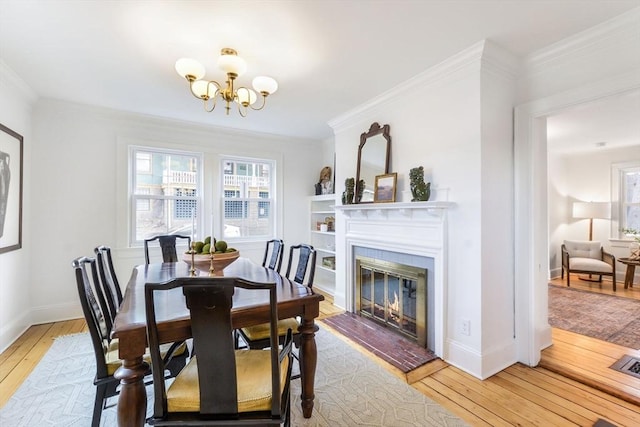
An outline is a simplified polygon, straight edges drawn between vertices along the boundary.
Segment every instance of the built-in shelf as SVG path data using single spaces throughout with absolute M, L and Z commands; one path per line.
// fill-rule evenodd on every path
M 319 223 L 326 223 L 330 230 L 335 223 L 333 220 L 330 224 L 326 221 L 328 217 L 335 218 L 336 197 L 333 193 L 328 195 L 323 195 L 313 196 L 309 198 L 309 240 L 316 250 L 317 254 L 315 266 L 316 268 L 316 274 L 314 280 L 314 289 L 317 288 L 331 295 L 335 294 L 335 269 L 330 268 L 323 264 L 324 261 L 331 257 L 334 265 L 336 253 L 335 248 L 335 231 L 321 231 L 317 228 Z M 335 249 L 326 249 L 330 247 Z
M 335 233 L 334 231 L 325 231 L 327 232 L 316 230 L 311 230 L 311 233 L 317 234 L 332 235 L 332 236 L 336 234 Z
M 315 247 L 315 248 L 317 252 L 321 252 L 329 254 L 335 255 L 335 250 L 332 250 L 324 248 Z

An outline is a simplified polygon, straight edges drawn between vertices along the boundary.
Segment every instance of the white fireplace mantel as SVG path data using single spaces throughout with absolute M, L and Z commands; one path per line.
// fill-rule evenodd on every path
M 372 213 L 376 213 L 380 215 L 384 215 L 393 212 L 397 212 L 405 216 L 411 216 L 415 213 L 420 211 L 436 213 L 438 211 L 451 208 L 455 205 L 453 202 L 430 202 L 408 202 L 386 203 L 368 203 L 341 205 L 335 206 L 335 209 L 343 212 L 346 216 L 351 217 L 357 215 L 364 216 L 368 216 Z
M 338 253 L 345 256 L 337 261 L 341 263 L 345 273 L 344 277 L 337 278 L 336 293 L 344 296 L 345 308 L 349 311 L 354 311 L 355 283 L 354 275 L 355 263 L 354 251 L 356 247 L 361 247 L 432 258 L 434 262 L 435 324 L 435 345 L 434 352 L 441 358 L 444 352 L 447 282 L 447 212 L 456 205 L 452 202 L 433 202 L 370 203 L 336 206 L 337 219 L 340 224 L 336 238 L 336 247 L 342 246 Z M 343 289 L 338 283 L 343 283 Z

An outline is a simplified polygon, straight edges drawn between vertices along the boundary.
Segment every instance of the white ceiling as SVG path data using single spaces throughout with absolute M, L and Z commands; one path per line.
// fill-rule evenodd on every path
M 146 1 L 0 0 L 0 59 L 29 85 L 39 96 L 219 126 L 311 138 L 326 138 L 332 135 L 328 121 L 365 102 L 483 39 L 488 39 L 522 57 L 639 6 L 640 0 L 561 0 L 375 1 L 371 0 L 319 1 Z M 273 75 L 280 87 L 263 111 L 250 111 L 248 118 L 240 118 L 235 110 L 225 117 L 223 108 L 206 114 L 200 102 L 190 95 L 187 84 L 174 70 L 174 62 L 181 57 L 192 57 L 205 64 L 208 79 L 221 80 L 221 74 L 214 65 L 222 47 L 234 47 L 247 62 L 248 71 L 238 82 L 248 85 L 255 75 Z M 610 140 L 611 135 L 592 132 L 581 135 L 590 142 Z M 592 122 L 577 111 L 571 117 L 575 126 L 576 120 Z M 638 97 L 630 102 L 637 107 Z
M 640 145 L 640 90 L 636 90 L 578 106 L 555 115 L 547 117 L 547 136 L 549 150 L 558 153 L 570 154 L 570 153 L 626 147 L 634 145 Z

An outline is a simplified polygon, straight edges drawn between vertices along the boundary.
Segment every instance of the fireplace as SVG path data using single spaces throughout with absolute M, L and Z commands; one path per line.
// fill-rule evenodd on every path
M 425 303 L 420 305 L 426 308 L 426 347 L 443 358 L 446 339 L 445 330 L 447 281 L 446 242 L 446 225 L 447 211 L 454 203 L 434 201 L 427 202 L 373 203 L 367 204 L 337 205 L 336 254 L 336 291 L 334 297 L 335 303 L 349 311 L 356 312 L 359 299 L 357 282 L 358 278 L 356 260 L 360 257 L 365 257 L 392 262 L 419 268 L 427 275 Z
M 395 331 L 415 341 L 422 347 L 427 347 L 427 294 L 426 290 L 427 276 L 425 269 L 388 261 L 358 256 L 356 260 L 356 312 L 386 326 Z

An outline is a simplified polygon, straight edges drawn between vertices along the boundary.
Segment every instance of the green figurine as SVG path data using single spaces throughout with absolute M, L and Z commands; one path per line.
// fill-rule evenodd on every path
M 353 178 L 347 178 L 345 181 L 345 190 L 342 195 L 342 204 L 344 205 L 353 203 L 355 187 L 355 179 Z
M 428 201 L 430 197 L 430 187 L 431 183 L 424 183 L 424 170 L 423 166 L 414 168 L 410 169 L 410 186 L 412 197 L 413 197 L 412 202 L 421 201 Z

